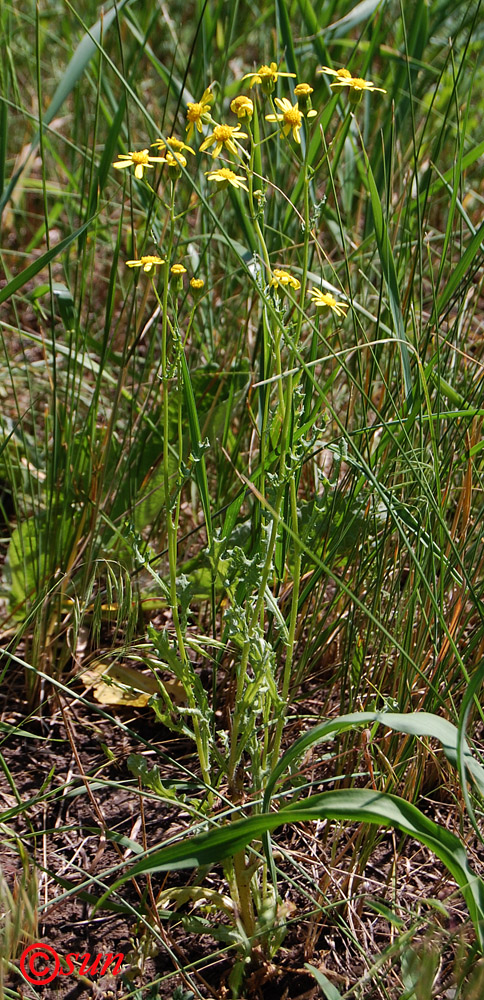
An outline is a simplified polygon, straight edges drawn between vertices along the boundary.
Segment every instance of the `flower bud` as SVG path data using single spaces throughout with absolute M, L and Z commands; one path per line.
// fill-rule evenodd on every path
M 176 289 L 180 292 L 183 287 L 183 275 L 187 273 L 186 269 L 182 264 L 176 263 L 170 268 L 170 272 L 173 284 L 174 284 Z
M 295 96 L 296 96 L 299 109 L 304 112 L 311 110 L 312 105 L 310 96 L 314 89 L 309 85 L 305 83 L 300 83 L 295 87 L 294 92 Z
M 193 295 L 195 299 L 199 299 L 203 293 L 205 283 L 203 279 L 192 277 L 190 281 L 190 286 L 192 290 Z
M 230 107 L 232 111 L 237 115 L 238 119 L 242 119 L 246 117 L 250 120 L 252 118 L 254 109 L 253 102 L 250 98 L 244 95 L 240 95 L 232 100 Z
M 182 173 L 181 167 L 186 168 L 187 164 L 186 158 L 179 152 L 173 153 L 167 150 L 165 157 L 165 161 L 167 165 L 169 177 L 172 181 L 176 181 Z

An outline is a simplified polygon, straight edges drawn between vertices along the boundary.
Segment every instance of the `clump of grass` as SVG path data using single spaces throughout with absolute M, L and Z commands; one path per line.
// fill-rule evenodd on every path
M 20 841 L 18 847 L 18 855 L 21 866 L 21 874 L 14 877 L 12 889 L 1 867 L 0 870 L 0 996 L 2 1000 L 5 995 L 5 978 L 12 970 L 14 961 L 19 955 L 20 950 L 36 938 L 38 926 L 37 908 L 38 904 L 38 887 L 36 874 Z

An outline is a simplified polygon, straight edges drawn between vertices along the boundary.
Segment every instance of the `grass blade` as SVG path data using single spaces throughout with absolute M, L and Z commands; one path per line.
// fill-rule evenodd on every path
M 193 839 L 157 850 L 132 866 L 98 902 L 96 909 L 100 908 L 110 895 L 133 877 L 153 873 L 211 866 L 243 850 L 253 841 L 285 824 L 308 822 L 324 819 L 371 824 L 386 827 L 391 826 L 413 837 L 426 846 L 443 862 L 458 884 L 466 903 L 482 950 L 484 946 L 484 883 L 470 868 L 464 847 L 456 836 L 424 815 L 413 805 L 398 797 L 369 789 L 342 789 L 316 795 L 297 802 L 277 812 L 251 816 L 228 825 L 214 829 Z

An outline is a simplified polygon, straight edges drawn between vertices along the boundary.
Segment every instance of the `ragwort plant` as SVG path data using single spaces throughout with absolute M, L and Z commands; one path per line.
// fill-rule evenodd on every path
M 230 124 L 216 116 L 213 85 L 187 107 L 186 141 L 170 135 L 155 141 L 156 156 L 147 149 L 120 154 L 114 168 L 133 172 L 154 197 L 151 232 L 163 230 L 163 239 L 147 247 L 145 228 L 139 257 L 125 261 L 129 268 L 139 268 L 140 280 L 151 283 L 161 318 L 161 379 L 163 435 L 163 500 L 167 542 L 168 584 L 161 582 L 173 620 L 163 631 L 149 627 L 152 650 L 145 648 L 142 659 L 156 672 L 159 666 L 173 674 L 184 692 L 182 704 L 175 704 L 163 684 L 151 702 L 160 722 L 195 741 L 204 793 L 200 806 L 215 830 L 181 848 L 168 849 L 134 866 L 137 874 L 222 859 L 231 898 L 200 886 L 163 890 L 156 901 L 159 907 L 191 901 L 202 913 L 217 911 L 232 918 L 232 931 L 194 918 L 186 925 L 236 943 L 241 954 L 230 979 L 237 996 L 245 966 L 259 951 L 271 957 L 283 941 L 287 911 L 277 893 L 277 875 L 270 847 L 270 830 L 293 818 L 357 816 L 381 824 L 391 823 L 431 845 L 459 881 L 480 934 L 484 886 L 470 874 L 458 840 L 443 844 L 441 832 L 410 804 L 378 790 L 325 793 L 270 814 L 269 806 L 277 778 L 313 742 L 360 725 L 381 723 L 400 731 L 436 735 L 455 764 L 458 732 L 436 718 L 360 712 L 338 719 L 303 737 L 279 760 L 284 727 L 298 674 L 295 652 L 300 615 L 302 558 L 309 546 L 301 531 L 299 488 L 304 467 L 324 426 L 326 395 L 315 376 L 320 338 L 319 323 L 344 322 L 350 305 L 349 295 L 327 281 L 310 210 L 310 190 L 323 166 L 334 182 L 338 163 L 317 126 L 318 110 L 311 106 L 312 86 L 296 82 L 291 98 L 273 97 L 278 78 L 295 78 L 272 63 L 247 76 L 254 96 L 239 94 L 229 104 L 239 122 Z M 238 471 L 241 488 L 228 507 L 222 529 L 212 523 L 207 452 L 211 443 L 203 438 L 188 359 L 195 352 L 191 336 L 206 287 L 202 267 L 189 279 L 190 297 L 184 288 L 188 269 L 178 258 L 178 224 L 187 200 L 182 191 L 193 185 L 190 211 L 199 197 L 228 245 L 220 199 L 228 194 L 252 231 L 252 260 L 239 259 L 244 280 L 255 288 L 259 304 L 259 369 L 250 402 L 255 451 L 250 479 Z M 203 511 L 207 545 L 203 555 L 208 572 L 213 620 L 221 615 L 221 641 L 212 640 L 213 703 L 209 699 L 189 652 L 205 654 L 201 640 L 189 630 L 191 583 L 180 571 L 178 546 L 182 493 L 190 478 L 196 483 Z M 264 208 L 269 199 L 286 199 L 300 219 L 301 244 L 297 255 L 280 231 L 278 252 L 268 240 Z M 360 139 L 356 116 L 364 92 L 385 91 L 345 70 L 322 69 L 333 77 L 332 90 L 348 89 L 348 109 L 339 126 L 340 134 L 351 128 L 356 142 Z M 268 179 L 266 165 L 282 141 L 288 178 L 296 170 L 300 180 L 301 210 L 284 195 L 284 178 L 275 186 Z M 405 336 L 396 339 L 408 392 L 406 406 L 411 407 L 410 356 Z M 218 669 L 229 684 L 221 725 L 215 715 Z M 241 545 L 237 520 L 250 497 L 255 497 L 248 523 L 249 541 Z M 286 567 L 290 567 L 289 612 L 282 616 L 276 597 L 286 578 Z M 202 172 L 199 191 L 189 170 L 205 153 L 212 156 L 213 165 Z M 139 757 L 131 760 L 131 769 L 149 788 L 158 786 Z M 223 815 L 251 815 L 228 827 L 216 820 L 216 801 L 226 804 Z M 309 166 L 309 150 L 314 139 L 322 145 L 316 164 Z M 203 261 L 194 232 L 190 238 L 191 257 Z M 258 835 L 266 854 L 245 848 Z M 321 268 L 318 283 L 310 257 L 315 249 Z M 276 132 L 266 134 L 264 122 L 278 126 Z M 315 316 L 309 320 L 306 302 L 315 306 Z M 480 767 L 473 761 L 473 773 L 482 782 Z M 198 152 L 188 143 L 198 140 Z M 338 132 L 331 146 L 338 149 Z
M 234 125 L 214 119 L 214 94 L 209 87 L 198 102 L 188 102 L 186 140 L 200 136 L 199 156 L 210 152 L 214 166 L 203 171 L 216 200 L 228 187 L 241 199 L 247 195 L 247 207 L 241 206 L 253 228 L 256 250 L 246 276 L 261 297 L 262 358 L 259 407 L 253 418 L 259 441 L 259 474 L 253 477 L 263 507 L 255 512 L 257 540 L 251 551 L 233 543 L 233 530 L 246 493 L 244 489 L 233 502 L 221 531 L 213 531 L 205 453 L 208 442 L 203 441 L 186 355 L 195 312 L 200 304 L 203 278 L 193 274 L 190 283 L 192 301 L 189 308 L 183 290 L 186 267 L 175 260 L 178 204 L 185 201 L 179 190 L 190 181 L 190 161 L 194 148 L 172 135 L 153 142 L 157 155 L 147 149 L 120 154 L 113 168 L 132 171 L 157 199 L 152 228 L 158 211 L 169 213 L 162 244 L 126 264 L 140 269 L 141 279 L 150 281 L 159 305 L 162 326 L 161 383 L 163 402 L 163 487 L 169 580 L 167 596 L 173 617 L 173 642 L 170 629 L 149 632 L 158 656 L 184 688 L 186 704 L 176 707 L 165 690 L 153 704 L 161 721 L 176 731 L 193 734 L 209 809 L 221 788 L 231 803 L 248 794 L 254 810 L 259 812 L 267 774 L 278 759 L 285 718 L 290 700 L 301 575 L 301 549 L 299 537 L 298 483 L 322 408 L 322 399 L 313 402 L 314 375 L 308 367 L 306 381 L 292 370 L 302 356 L 305 312 L 298 299 L 304 302 L 308 290 L 309 248 L 312 238 L 308 187 L 317 170 L 309 170 L 307 155 L 311 136 L 307 128 L 318 112 L 310 106 L 312 89 L 306 82 L 295 85 L 296 101 L 272 96 L 278 77 L 295 77 L 272 64 L 250 74 L 251 88 L 260 87 L 262 101 L 241 94 L 233 99 L 229 108 L 238 120 Z M 226 728 L 214 727 L 214 713 L 189 656 L 186 642 L 188 602 L 181 597 L 177 540 L 180 530 L 180 506 L 184 483 L 193 474 L 204 512 L 212 592 L 218 605 L 223 596 L 222 647 L 233 648 L 231 715 Z M 285 143 L 290 173 L 295 159 L 303 179 L 302 254 L 297 277 L 283 266 L 272 267 L 264 232 L 264 206 L 268 186 L 264 171 L 264 157 L 270 157 L 273 140 Z M 263 863 L 248 861 L 240 851 L 224 867 L 246 939 L 254 941 L 267 932 L 269 906 L 277 925 L 277 900 Z M 284 647 L 282 671 L 273 644 L 266 638 L 265 615 L 275 616 L 276 604 L 270 596 L 275 581 L 276 550 L 284 545 L 284 562 L 292 566 L 292 590 L 289 626 L 276 614 L 276 635 L 281 631 Z M 344 319 L 349 303 L 314 284 L 310 294 L 317 313 Z M 350 87 L 350 107 L 356 107 L 363 89 L 374 87 L 347 74 L 344 79 Z M 185 465 L 184 426 L 188 428 L 191 469 Z M 278 133 L 262 136 L 262 121 L 278 124 Z M 284 507 L 292 534 L 283 541 Z M 210 202 L 212 215 L 218 215 L 217 201 Z M 327 159 L 322 149 L 321 164 Z M 161 165 L 160 178 L 154 172 Z

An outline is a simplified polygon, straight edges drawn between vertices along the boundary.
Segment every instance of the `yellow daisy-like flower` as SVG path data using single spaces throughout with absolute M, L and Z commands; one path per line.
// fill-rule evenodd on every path
M 277 63 L 271 62 L 270 66 L 263 64 L 255 74 L 251 73 L 245 75 L 242 79 L 251 79 L 250 88 L 257 84 L 261 85 L 264 92 L 268 94 L 272 93 L 278 77 L 296 77 L 295 73 L 282 72 L 278 70 Z
M 211 106 L 214 100 L 214 96 L 210 87 L 205 90 L 200 102 L 189 102 L 187 105 L 187 121 L 188 123 L 186 127 L 187 139 L 190 140 L 195 128 L 201 133 L 202 131 L 202 123 L 210 122 L 211 114 Z
M 201 292 L 204 288 L 205 284 L 204 280 L 193 277 L 190 281 L 190 285 L 193 291 L 197 293 Z
M 215 149 L 211 154 L 213 158 L 219 155 L 222 149 L 225 148 L 234 154 L 238 156 L 240 155 L 237 149 L 236 142 L 242 138 L 247 138 L 247 134 L 240 131 L 241 125 L 231 126 L 223 124 L 214 126 L 213 133 L 204 140 L 200 147 L 200 151 L 204 151 L 215 144 Z
M 322 67 L 317 73 L 324 73 L 328 75 L 332 75 L 337 77 L 341 79 L 351 79 L 352 75 L 350 71 L 345 68 L 340 68 L 339 70 L 335 70 L 328 67 Z
M 239 120 L 246 117 L 250 119 L 252 118 L 254 109 L 253 102 L 250 98 L 244 95 L 240 95 L 232 100 L 230 107 L 233 113 L 237 114 Z
M 188 145 L 178 138 L 172 136 L 172 137 L 167 138 L 166 142 L 162 139 L 157 140 L 150 145 L 158 147 L 161 150 L 166 150 L 174 154 L 182 154 L 185 150 L 189 152 L 193 155 L 195 155 L 195 151 Z
M 280 285 L 284 287 L 291 286 L 294 290 L 298 290 L 300 287 L 300 281 L 283 269 L 274 268 L 270 284 L 276 288 Z
M 162 162 L 162 157 L 154 157 L 149 155 L 149 148 L 138 152 L 134 151 L 127 154 L 119 154 L 119 160 L 112 165 L 117 169 L 123 169 L 131 166 L 135 166 L 135 177 L 139 179 L 143 179 L 143 174 L 145 169 L 152 167 L 153 163 Z
M 335 71 L 323 66 L 321 72 L 337 77 L 331 83 L 332 88 L 350 86 L 350 101 L 355 104 L 360 101 L 364 91 L 368 91 L 372 92 L 377 91 L 386 93 L 385 89 L 377 87 L 370 81 L 367 81 L 361 78 L 353 77 L 349 71 L 345 69 Z
M 170 269 L 170 273 L 175 277 L 179 277 L 186 273 L 187 273 L 187 269 L 181 264 L 177 263 L 172 265 Z
M 265 115 L 266 121 L 281 122 L 281 136 L 288 136 L 290 131 L 292 130 L 294 140 L 298 143 L 301 143 L 300 132 L 304 115 L 297 103 L 293 106 L 289 100 L 285 98 L 281 99 L 275 97 L 275 104 L 279 108 L 281 113 L 277 114 Z M 314 110 L 311 110 L 306 113 L 307 118 L 313 117 L 318 113 Z
M 213 181 L 220 185 L 220 187 L 226 187 L 228 183 L 235 188 L 242 188 L 248 192 L 248 188 L 244 182 L 244 178 L 239 177 L 230 169 L 226 167 L 215 170 L 206 172 L 206 175 L 209 181 Z
M 126 261 L 127 266 L 132 268 L 135 267 L 142 267 L 144 272 L 149 273 L 154 267 L 164 265 L 166 261 L 158 256 L 151 255 L 147 255 L 135 260 L 130 260 Z
M 346 315 L 346 311 L 349 307 L 347 304 L 337 301 L 331 293 L 323 293 L 320 289 L 314 288 L 311 291 L 311 300 L 315 305 L 317 309 L 329 308 L 334 311 L 336 315 L 344 318 Z

